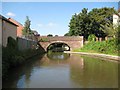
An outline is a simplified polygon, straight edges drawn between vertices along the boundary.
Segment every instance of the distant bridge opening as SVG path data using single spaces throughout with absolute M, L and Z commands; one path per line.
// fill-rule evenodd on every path
M 51 50 L 52 51 L 60 52 L 65 51 L 70 51 L 70 45 L 69 47 L 66 43 L 58 42 L 54 42 L 56 43 L 52 43 L 47 47 L 47 51 Z

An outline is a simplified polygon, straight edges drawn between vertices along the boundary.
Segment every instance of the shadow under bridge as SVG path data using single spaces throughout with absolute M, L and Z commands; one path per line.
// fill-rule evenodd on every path
M 51 43 L 47 48 L 47 51 L 60 52 L 66 51 L 70 51 L 70 46 L 68 44 L 61 42 L 53 42 L 55 43 Z

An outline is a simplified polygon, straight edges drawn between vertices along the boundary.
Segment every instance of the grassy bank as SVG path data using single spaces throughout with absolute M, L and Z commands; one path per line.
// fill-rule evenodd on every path
M 120 42 L 119 44 L 118 39 L 110 39 L 112 40 L 102 41 L 103 42 L 95 41 L 90 41 L 86 44 L 85 44 L 83 48 L 74 50 L 76 52 L 85 52 L 96 53 L 100 53 L 114 55 L 118 55 L 120 51 L 119 49 L 120 45 Z

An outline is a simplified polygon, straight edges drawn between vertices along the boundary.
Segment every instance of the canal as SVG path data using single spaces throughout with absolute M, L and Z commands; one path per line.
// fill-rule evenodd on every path
M 108 61 L 110 60 L 104 60 L 99 58 L 95 58 L 86 56 L 84 56 L 77 54 L 71 54 L 55 52 L 48 52 L 48 53 L 42 56 L 37 56 L 30 60 L 26 63 L 23 65 L 13 69 L 9 71 L 8 77 L 5 79 L 7 80 L 3 80 L 3 88 L 118 88 L 118 62 Z

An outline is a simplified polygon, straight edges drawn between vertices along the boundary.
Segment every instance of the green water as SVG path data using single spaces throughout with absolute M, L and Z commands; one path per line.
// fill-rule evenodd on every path
M 3 88 L 118 88 L 118 62 L 115 62 L 107 60 L 103 60 L 99 58 L 95 58 L 86 56 L 82 56 L 78 54 L 73 54 L 57 53 L 59 52 L 55 53 L 48 52 L 48 53 L 41 57 L 41 55 L 34 58 L 30 60 L 25 64 L 11 70 L 10 71 L 6 80 L 3 80 Z

